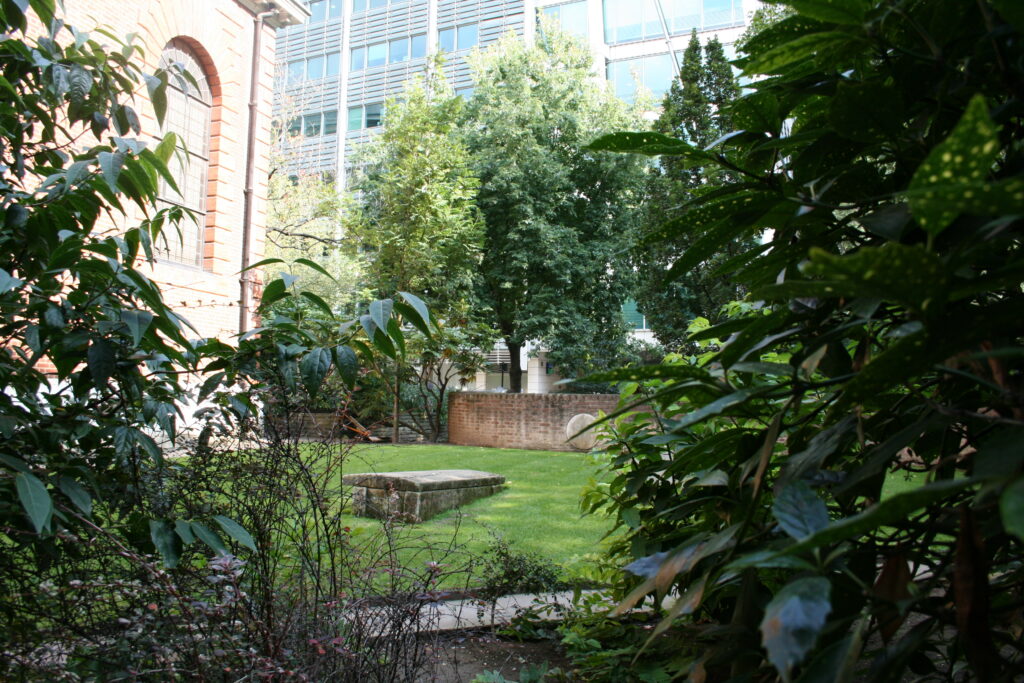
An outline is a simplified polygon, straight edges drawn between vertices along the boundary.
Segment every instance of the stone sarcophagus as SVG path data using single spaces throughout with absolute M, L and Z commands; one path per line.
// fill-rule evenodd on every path
M 352 512 L 359 516 L 379 518 L 399 517 L 416 522 L 425 520 L 444 512 L 498 492 L 504 488 L 505 476 L 474 470 L 425 470 L 414 471 L 375 473 L 363 473 L 344 475 L 343 484 L 352 488 Z

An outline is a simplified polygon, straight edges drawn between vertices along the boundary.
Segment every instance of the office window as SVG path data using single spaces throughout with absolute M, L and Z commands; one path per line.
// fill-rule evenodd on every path
M 641 85 L 650 90 L 656 100 L 661 100 L 675 75 L 675 68 L 671 55 L 662 54 L 620 61 L 610 62 L 607 68 L 608 79 L 612 82 L 616 96 L 630 103 L 635 99 L 637 86 Z
M 340 52 L 334 52 L 326 54 L 326 63 L 325 70 L 326 76 L 337 76 L 340 72 Z
M 353 13 L 358 12 L 365 11 L 367 8 L 367 0 L 353 0 L 352 5 L 352 9 Z
M 455 95 L 462 98 L 462 99 L 467 100 L 471 98 L 474 91 L 473 87 L 458 88 L 454 92 Z
M 304 137 L 316 137 L 320 135 L 321 129 L 321 116 L 320 112 L 315 114 L 307 115 L 303 117 L 304 124 L 303 129 Z
M 380 66 L 387 63 L 387 43 L 378 43 L 367 47 L 367 55 L 366 66 L 369 67 Z
M 366 47 L 359 47 L 351 49 L 351 62 L 350 69 L 354 71 L 357 70 L 362 70 L 366 64 Z
M 309 24 L 323 22 L 326 18 L 327 0 L 315 0 L 308 4 L 311 14 L 309 20 Z
M 348 113 L 348 122 L 347 131 L 354 131 L 366 128 L 371 128 L 378 127 L 382 124 L 383 109 L 383 105 L 379 103 L 374 104 L 369 104 L 349 108 Z
M 305 69 L 305 60 L 295 60 L 287 63 L 287 81 L 290 83 L 295 83 L 303 80 Z
M 338 18 L 341 16 L 342 0 L 328 0 L 328 18 Z
M 451 52 L 455 51 L 455 28 L 449 28 L 438 31 L 438 45 L 439 49 L 447 52 Z
M 383 109 L 383 104 L 369 104 L 364 105 L 365 125 L 366 128 L 371 128 L 380 126 L 382 121 Z
M 333 135 L 337 133 L 337 111 L 328 111 L 323 113 L 323 120 L 322 131 L 323 135 Z
M 580 1 L 546 7 L 541 10 L 544 14 L 553 18 L 565 32 L 586 39 L 588 35 L 588 27 L 587 4 L 586 0 L 578 0 Z
M 315 80 L 323 78 L 324 74 L 325 59 L 324 56 L 317 56 L 306 59 L 306 80 Z
M 458 27 L 457 32 L 457 49 L 462 50 L 470 48 L 477 44 L 478 37 L 477 24 L 470 24 Z
M 211 120 L 213 98 L 204 72 L 196 55 L 187 44 L 173 40 L 163 52 L 160 65 L 163 69 L 174 64 L 192 76 L 194 84 L 171 78 L 167 90 L 167 104 L 163 132 L 174 132 L 178 137 L 178 148 L 168 165 L 178 187 L 177 192 L 161 180 L 157 191 L 160 203 L 184 207 L 194 212 L 194 218 L 186 216 L 177 227 L 167 226 L 158 242 L 156 253 L 159 258 L 174 262 L 201 267 L 205 235 Z
M 302 130 L 302 121 L 301 117 L 294 117 L 288 121 L 287 130 L 288 137 L 292 137 L 300 135 Z
M 389 63 L 393 63 L 405 61 L 409 59 L 409 38 L 400 38 L 402 39 L 393 40 L 389 42 L 388 59 Z
M 348 113 L 348 118 L 347 131 L 353 131 L 360 130 L 363 126 L 363 107 L 359 106 L 349 108 Z
M 741 25 L 744 21 L 742 0 L 661 0 L 669 33 L 676 35 L 688 34 L 695 28 L 699 31 Z M 605 42 L 612 44 L 644 39 L 663 38 L 664 30 L 657 9 L 656 0 L 604 0 L 605 32 Z
M 388 0 L 369 0 L 369 6 L 371 9 L 380 8 L 386 7 L 388 3 Z
M 419 34 L 411 37 L 411 59 L 421 58 L 426 56 L 426 34 Z
M 478 41 L 478 25 L 474 23 L 446 29 L 439 30 L 438 35 L 438 46 L 440 50 L 451 52 L 469 49 L 476 45 Z

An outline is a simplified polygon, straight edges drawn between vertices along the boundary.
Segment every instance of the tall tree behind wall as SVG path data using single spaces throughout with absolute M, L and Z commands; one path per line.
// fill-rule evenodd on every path
M 638 125 L 638 119 L 594 76 L 592 58 L 587 49 L 549 23 L 544 23 L 536 46 L 527 46 L 511 35 L 470 61 L 477 81 L 463 129 L 481 184 L 477 201 L 486 226 L 479 296 L 491 309 L 494 323 L 510 351 L 510 391 L 522 391 L 521 347 L 529 340 L 541 341 L 549 350 L 549 356 L 565 374 L 600 367 L 613 359 L 626 340 L 621 306 L 631 288 L 632 269 L 626 249 L 636 230 L 645 167 L 636 158 L 589 152 L 583 147 L 602 133 Z
M 413 292 L 428 302 L 433 313 L 453 323 L 465 322 L 476 309 L 472 302 L 474 282 L 480 262 L 482 231 L 474 200 L 478 183 L 471 169 L 469 153 L 453 131 L 462 109 L 462 99 L 451 92 L 438 61 L 430 66 L 423 78 L 407 86 L 402 101 L 389 100 L 382 134 L 361 150 L 362 174 L 356 179 L 356 206 L 349 223 L 360 244 L 367 250 L 366 285 L 379 297 L 393 296 L 396 291 Z
M 716 321 L 723 304 L 743 296 L 743 290 L 729 281 L 727 275 L 715 273 L 731 256 L 742 251 L 738 243 L 711 257 L 678 279 L 669 282 L 666 277 L 675 261 L 692 245 L 693 237 L 684 234 L 671 240 L 642 240 L 636 251 L 639 281 L 636 292 L 638 307 L 647 317 L 659 341 L 669 348 L 678 348 L 686 337 L 688 324 L 699 315 Z M 738 97 L 740 89 L 719 40 L 715 36 L 702 47 L 694 31 L 684 53 L 679 75 L 672 83 L 662 105 L 663 111 L 653 126 L 656 131 L 686 140 L 703 149 L 732 130 L 732 121 L 722 106 Z M 660 229 L 675 208 L 697 195 L 710 191 L 733 179 L 730 173 L 719 169 L 685 163 L 674 157 L 662 157 L 659 173 L 651 176 L 646 231 L 649 235 L 660 235 Z

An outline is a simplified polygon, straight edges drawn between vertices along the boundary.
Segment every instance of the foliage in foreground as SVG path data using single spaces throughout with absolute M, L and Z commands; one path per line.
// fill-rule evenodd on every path
M 184 77 L 176 66 L 149 76 L 136 68 L 140 48 L 103 34 L 114 50 L 53 18 L 55 2 L 36 0 L 0 6 L 0 90 L 0 309 L 2 337 L 0 418 L 0 678 L 15 680 L 212 679 L 258 677 L 305 680 L 411 680 L 428 662 L 419 630 L 444 556 L 409 573 L 395 564 L 397 538 L 391 531 L 354 551 L 345 537 L 337 479 L 346 451 L 336 444 L 300 450 L 298 430 L 286 427 L 319 396 L 330 374 L 338 374 L 343 406 L 365 359 L 375 352 L 395 358 L 412 328 L 429 337 L 432 323 L 421 300 L 409 295 L 372 302 L 367 315 L 343 325 L 321 297 L 297 290 L 291 274 L 266 283 L 260 313 L 266 323 L 231 346 L 219 340 L 188 340 L 188 324 L 168 307 L 139 264 L 153 259 L 153 243 L 185 217 L 179 208 L 157 209 L 158 178 L 175 187 L 167 165 L 177 140 L 169 134 L 151 150 L 142 139 L 134 92 L 145 84 L 159 121 L 163 116 L 167 81 Z M 35 42 L 25 37 L 27 4 L 50 31 Z M 188 434 L 185 409 L 203 402 L 204 430 Z M 117 226 L 130 201 L 147 217 L 140 226 Z M 256 431 L 262 411 L 278 414 L 283 430 Z M 190 456 L 187 466 L 164 456 L 171 449 Z M 306 260 L 307 267 L 328 278 L 323 265 Z
M 765 28 L 746 43 L 745 71 L 766 76 L 730 108 L 737 133 L 709 150 L 653 133 L 610 135 L 595 148 L 673 155 L 694 168 L 726 169 L 738 180 L 688 203 L 665 230 L 692 232 L 694 243 L 674 266 L 681 272 L 705 262 L 734 238 L 773 229 L 772 240 L 731 261 L 737 279 L 761 305 L 748 306 L 732 319 L 691 336 L 697 342 L 718 340 L 699 358 L 596 377 L 628 381 L 623 401 L 652 409 L 610 420 L 615 481 L 588 504 L 612 509 L 631 538 L 621 550 L 637 580 L 622 607 L 637 603 L 650 592 L 680 592 L 663 625 L 681 628 L 680 651 L 691 680 L 899 681 L 912 674 L 923 680 L 1013 680 L 1024 672 L 1020 608 L 1024 592 L 1024 392 L 1021 384 L 1024 172 L 1024 12 L 1013 1 L 804 0 L 790 3 L 796 13 Z M 886 474 L 903 469 L 926 471 L 927 482 L 881 499 Z

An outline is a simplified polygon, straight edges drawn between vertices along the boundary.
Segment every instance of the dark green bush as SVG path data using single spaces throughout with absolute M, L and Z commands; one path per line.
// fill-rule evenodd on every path
M 704 150 L 654 133 L 617 134 L 596 142 L 595 148 L 677 156 L 692 168 L 725 168 L 739 180 L 691 200 L 651 241 L 686 230 L 695 240 L 672 269 L 682 274 L 734 239 L 771 230 L 766 242 L 720 267 L 752 292 L 747 310 L 690 338 L 694 342 L 720 340 L 711 352 L 688 361 L 594 376 L 593 381 L 627 381 L 625 404 L 647 403 L 657 412 L 612 418 L 611 485 L 591 492 L 587 505 L 612 509 L 629 537 L 618 551 L 633 560 L 626 606 L 653 592 L 679 591 L 680 599 L 665 619 L 681 628 L 693 680 L 902 680 L 911 674 L 929 680 L 1015 680 L 1024 672 L 1020 608 L 1024 593 L 1024 343 L 1024 219 L 1024 11 L 1013 0 L 792 0 L 793 13 L 752 36 L 739 63 L 756 80 L 730 110 L 738 131 Z M 888 477 L 906 468 L 924 470 L 925 479 L 896 494 L 883 490 Z

